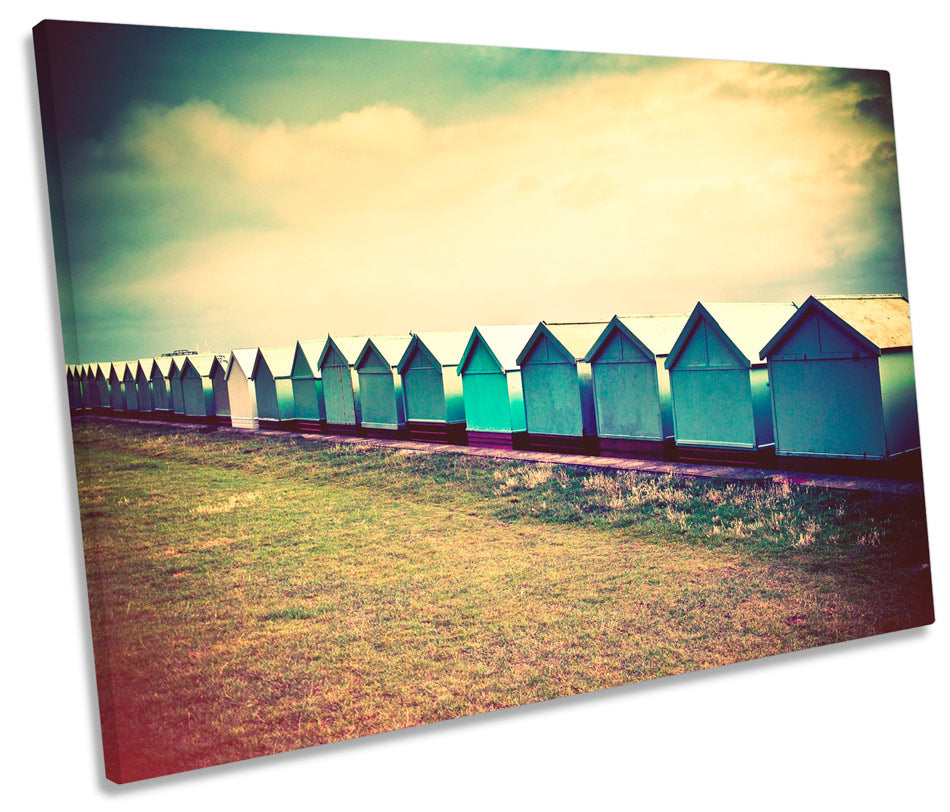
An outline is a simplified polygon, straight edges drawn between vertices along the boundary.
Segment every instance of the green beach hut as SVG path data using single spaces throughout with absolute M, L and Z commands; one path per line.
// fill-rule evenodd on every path
M 433 442 L 466 444 L 466 421 L 461 378 L 458 374 L 458 367 L 470 336 L 468 331 L 414 333 L 396 368 L 402 380 L 407 432 L 410 438 Z
M 356 360 L 354 367 L 358 375 L 362 418 L 361 425 L 366 435 L 372 437 L 407 437 L 405 426 L 405 409 L 401 379 L 396 369 L 412 338 L 411 334 L 399 335 L 372 336 L 368 338 Z
M 94 368 L 95 364 L 88 364 L 83 367 L 82 380 L 83 386 L 82 390 L 84 410 L 93 411 L 99 409 L 99 395 Z
M 319 341 L 298 341 L 294 351 L 291 374 L 297 430 L 304 432 L 322 432 L 326 422 L 322 377 L 319 366 L 320 353 L 326 342 L 326 339 Z
M 125 367 L 123 372 L 122 387 L 123 398 L 125 403 L 125 411 L 132 415 L 138 415 L 139 410 L 138 405 L 138 396 L 136 380 L 137 361 L 125 362 Z
M 173 356 L 171 361 L 168 378 L 171 404 L 172 419 L 176 419 L 184 417 L 184 404 L 181 374 L 185 359 L 189 356 Z
M 774 449 L 770 391 L 766 364 L 759 360 L 759 351 L 797 310 L 793 303 L 744 303 L 710 304 L 697 303 L 665 361 L 670 376 L 677 455 L 681 458 L 757 462 Z
M 99 413 L 106 413 L 111 410 L 111 388 L 109 382 L 109 378 L 111 374 L 111 364 L 94 363 L 96 388 L 98 393 L 99 406 L 98 409 Z
M 215 355 L 212 365 L 210 376 L 212 385 L 216 422 L 220 424 L 230 424 L 230 401 L 226 377 L 227 367 L 227 357 L 222 355 Z
M 171 395 L 169 381 L 169 377 L 171 370 L 172 359 L 164 356 L 153 359 L 149 376 L 154 407 L 153 414 L 158 419 L 168 419 L 171 414 Z
M 786 456 L 823 457 L 869 460 L 886 460 L 920 448 L 908 300 L 899 295 L 844 295 L 809 298 L 763 348 L 759 357 L 767 360 L 771 389 L 776 454 Z
M 190 422 L 209 423 L 216 422 L 215 402 L 213 385 L 211 375 L 216 356 L 210 353 L 186 356 L 180 371 L 184 417 Z
M 257 401 L 257 414 L 260 427 L 268 429 L 294 430 L 295 426 L 294 395 L 291 374 L 295 347 L 281 347 L 279 348 L 262 348 L 258 350 L 250 378 L 254 383 Z
M 517 358 L 521 371 L 527 424 L 526 443 L 528 448 L 573 453 L 597 454 L 596 422 L 590 368 L 585 357 L 606 326 L 608 322 L 564 323 L 540 322 Z
M 135 380 L 137 404 L 137 410 L 141 415 L 151 417 L 154 412 L 154 400 L 152 394 L 150 375 L 152 366 L 154 359 L 140 359 L 136 362 L 135 369 Z
M 669 377 L 664 362 L 688 318 L 685 314 L 672 315 L 648 315 L 614 316 L 585 357 L 591 368 L 598 440 L 600 454 L 669 456 L 673 450 L 673 424 Z
M 468 443 L 477 446 L 507 448 L 522 447 L 526 428 L 525 410 L 520 367 L 516 359 L 536 328 L 536 325 L 487 325 L 474 327 L 456 369 L 462 384 Z
M 227 386 L 231 426 L 237 428 L 251 430 L 257 430 L 259 426 L 256 391 L 251 375 L 258 351 L 257 347 L 232 350 L 228 361 L 225 379 Z
M 318 367 L 322 378 L 326 420 L 324 430 L 328 433 L 358 435 L 362 433 L 361 422 L 362 417 L 360 395 L 359 379 L 354 367 L 357 358 L 367 340 L 367 336 L 345 336 L 335 337 L 331 335 L 327 338 L 318 360 Z
M 126 366 L 125 362 L 112 362 L 108 368 L 109 401 L 111 410 L 115 413 L 126 412 L 125 400 L 122 388 L 124 379 Z

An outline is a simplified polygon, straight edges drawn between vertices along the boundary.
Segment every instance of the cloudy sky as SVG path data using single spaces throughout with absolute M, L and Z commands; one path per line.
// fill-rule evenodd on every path
M 890 89 L 884 72 L 362 40 L 62 23 L 47 26 L 37 69 L 46 94 L 44 120 L 67 362 L 147 357 L 178 348 L 282 345 L 330 334 L 468 329 L 475 323 L 605 320 L 615 313 L 686 312 L 698 301 L 801 301 L 812 292 L 906 292 Z

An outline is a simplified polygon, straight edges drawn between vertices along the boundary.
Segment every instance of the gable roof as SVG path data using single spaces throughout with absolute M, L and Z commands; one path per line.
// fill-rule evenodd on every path
M 125 371 L 127 366 L 126 362 L 111 362 L 110 364 L 109 377 L 111 378 L 113 374 L 120 380 L 124 379 Z
M 687 319 L 686 314 L 657 314 L 653 315 L 614 316 L 604 329 L 600 336 L 584 357 L 586 362 L 591 362 L 609 340 L 615 329 L 624 334 L 647 355 L 658 357 L 667 355 L 678 337 Z
M 810 296 L 793 317 L 789 319 L 760 351 L 760 358 L 764 359 L 775 350 L 811 312 L 819 312 L 830 318 L 875 354 L 880 355 L 883 351 L 911 347 L 912 343 L 908 301 L 905 297 L 895 294 L 879 295 L 850 295 Z
M 225 379 L 230 378 L 232 369 L 235 364 L 239 367 L 247 378 L 249 378 L 257 356 L 258 348 L 231 349 L 226 369 Z
M 212 353 L 206 353 L 187 356 L 182 366 L 182 373 L 184 373 L 186 367 L 193 367 L 200 377 L 209 377 L 213 368 L 213 364 L 217 360 L 217 356 Z
M 253 379 L 257 377 L 261 363 L 265 363 L 273 378 L 289 378 L 291 374 L 295 349 L 295 345 L 286 347 L 270 348 L 259 348 L 253 365 L 252 373 L 249 377 Z
M 714 328 L 737 355 L 745 361 L 750 367 L 759 363 L 759 349 L 797 310 L 795 303 L 703 303 L 698 301 L 667 357 L 665 364 L 667 369 L 671 369 L 684 348 L 695 325 L 703 319 Z
M 294 367 L 296 363 L 297 356 L 302 356 L 304 360 L 311 370 L 311 375 L 315 378 L 321 378 L 321 371 L 319 366 L 319 362 L 321 351 L 326 343 L 326 339 L 314 341 L 304 341 L 298 340 L 295 348 L 294 359 Z
M 372 348 L 391 368 L 395 368 L 398 364 L 412 339 L 410 334 L 403 335 L 392 335 L 372 336 L 367 338 L 357 358 L 354 366 L 359 367 Z
M 343 336 L 335 337 L 329 334 L 318 358 L 318 367 L 322 368 L 325 363 L 327 355 L 332 347 L 342 356 L 350 367 L 354 366 L 359 355 L 366 343 L 367 336 Z
M 412 338 L 398 363 L 398 370 L 401 375 L 409 362 L 417 346 L 440 366 L 457 366 L 467 345 L 470 335 L 469 331 L 443 331 L 441 332 L 429 332 L 412 334 Z
M 456 370 L 460 375 L 478 340 L 483 344 L 502 371 L 508 372 L 519 368 L 518 356 L 537 327 L 532 324 L 525 325 L 484 325 L 473 328 Z
M 136 376 L 137 378 L 140 371 L 144 373 L 146 377 L 150 377 L 151 370 L 154 359 L 150 358 L 145 358 L 143 359 L 139 359 L 136 363 Z
M 153 377 L 156 370 L 165 378 L 167 378 L 171 370 L 171 366 L 172 358 L 165 356 L 160 356 L 153 359 L 153 362 L 149 377 Z
M 529 354 L 538 337 L 543 334 L 553 341 L 565 356 L 574 359 L 575 363 L 584 361 L 590 348 L 598 338 L 608 323 L 604 322 L 558 323 L 550 323 L 541 321 L 535 329 L 519 354 L 517 360 L 518 366 L 522 365 Z

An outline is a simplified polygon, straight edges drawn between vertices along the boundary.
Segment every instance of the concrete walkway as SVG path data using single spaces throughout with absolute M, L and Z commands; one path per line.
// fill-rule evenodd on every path
M 436 444 L 413 441 L 300 433 L 289 434 L 316 444 L 347 444 L 405 450 L 421 453 L 451 454 L 528 463 L 543 463 L 565 465 L 592 470 L 631 471 L 652 475 L 668 475 L 697 478 L 722 478 L 740 481 L 767 481 L 812 487 L 877 493 L 919 495 L 923 493 L 923 485 L 921 481 L 742 467 L 671 462 L 656 460 L 598 457 L 531 451 Z M 119 420 L 123 422 L 196 430 L 206 428 L 197 424 L 92 415 L 80 416 L 105 421 Z M 287 437 L 289 432 L 269 430 L 252 431 L 219 425 L 213 430 L 246 437 L 250 435 L 261 436 Z

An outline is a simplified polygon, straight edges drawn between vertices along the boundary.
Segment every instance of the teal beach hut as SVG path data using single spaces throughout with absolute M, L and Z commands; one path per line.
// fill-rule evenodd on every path
M 810 297 L 764 347 L 759 356 L 767 360 L 771 389 L 776 453 L 783 456 L 819 457 L 867 460 L 886 460 L 920 449 L 908 300 L 898 295 L 857 295 L 849 296 Z
M 665 361 L 670 377 L 677 456 L 687 459 L 724 460 L 735 462 L 758 462 L 774 450 L 770 392 L 766 364 L 759 359 L 760 350 L 797 310 L 793 303 L 749 303 L 707 304 L 697 303 Z
M 327 339 L 317 361 L 322 380 L 326 419 L 324 430 L 328 433 L 358 435 L 362 433 L 361 424 L 361 408 L 359 378 L 355 370 L 355 362 L 367 340 L 367 336 L 349 336 L 335 337 L 331 335 Z
M 369 437 L 407 437 L 405 426 L 405 410 L 401 379 L 396 369 L 411 340 L 412 335 L 369 336 L 357 358 L 354 367 L 358 374 L 363 431 Z
M 232 349 L 228 362 L 225 377 L 227 387 L 231 427 L 249 430 L 257 430 L 259 426 L 256 391 L 251 375 L 258 352 L 257 348 Z
M 600 454 L 670 456 L 674 449 L 672 408 L 669 378 L 664 362 L 686 322 L 686 314 L 676 315 L 652 315 L 614 316 L 585 357 L 591 368 L 598 440 Z
M 66 378 L 68 402 L 70 411 L 75 412 L 81 411 L 82 407 L 82 390 L 77 365 L 66 365 Z
M 470 335 L 468 331 L 414 333 L 409 344 L 397 365 L 397 370 L 402 380 L 405 409 L 406 428 L 410 438 L 433 442 L 466 444 L 466 422 L 461 378 L 458 374 L 458 367 Z
M 111 387 L 109 383 L 109 379 L 111 374 L 111 364 L 94 363 L 95 379 L 99 403 L 98 409 L 99 413 L 108 413 L 111 409 Z
M 122 386 L 122 390 L 125 407 L 125 411 L 132 415 L 139 415 L 137 384 L 136 381 L 137 361 L 125 362 L 123 374 Z
M 326 339 L 319 341 L 298 341 L 294 351 L 291 374 L 297 430 L 304 432 L 322 432 L 326 422 L 326 414 L 324 402 L 323 385 L 319 364 L 320 353 L 326 342 Z
M 262 429 L 274 429 L 291 430 L 295 429 L 294 396 L 291 375 L 295 347 L 259 348 L 250 377 L 254 381 L 257 403 L 257 413 L 259 424 Z
M 97 385 L 94 364 L 88 364 L 84 366 L 83 377 L 83 409 L 92 411 L 99 409 L 99 393 Z
M 227 358 L 222 355 L 215 355 L 212 364 L 210 376 L 212 385 L 214 404 L 214 415 L 218 424 L 230 425 L 230 401 L 226 377 L 227 369 Z
M 521 370 L 526 416 L 526 445 L 531 449 L 590 454 L 597 453 L 596 422 L 590 368 L 585 357 L 606 326 L 608 322 L 566 323 L 540 322 L 517 358 Z
M 154 407 L 153 414 L 156 418 L 167 419 L 171 416 L 171 397 L 169 381 L 172 359 L 164 356 L 154 359 L 149 374 Z
M 108 367 L 109 400 L 110 408 L 114 413 L 121 413 L 126 411 L 125 402 L 122 389 L 126 366 L 125 362 L 112 362 Z
M 466 420 L 468 444 L 477 446 L 507 448 L 522 447 L 526 430 L 526 423 L 521 373 L 517 358 L 536 328 L 536 325 L 488 325 L 474 327 L 456 369 L 462 384 Z
M 143 416 L 153 417 L 154 407 L 154 401 L 151 388 L 150 374 L 154 359 L 140 359 L 136 362 L 135 369 L 135 380 L 137 405 L 138 412 Z
M 168 378 L 171 403 L 172 420 L 184 417 L 184 407 L 183 390 L 181 378 L 181 373 L 185 360 L 189 356 L 174 356 L 171 361 Z
M 184 416 L 188 421 L 208 424 L 216 422 L 215 401 L 211 375 L 214 363 L 217 359 L 214 354 L 207 353 L 187 356 L 182 365 L 180 373 Z

